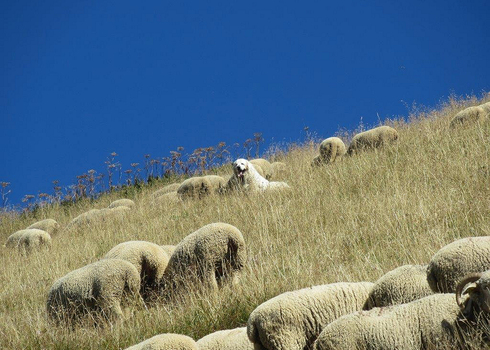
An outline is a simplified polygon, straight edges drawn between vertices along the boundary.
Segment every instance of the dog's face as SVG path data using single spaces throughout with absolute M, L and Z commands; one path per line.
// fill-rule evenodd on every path
M 233 164 L 233 170 L 236 176 L 241 180 L 243 180 L 244 175 L 249 169 L 249 162 L 245 159 L 237 159 Z

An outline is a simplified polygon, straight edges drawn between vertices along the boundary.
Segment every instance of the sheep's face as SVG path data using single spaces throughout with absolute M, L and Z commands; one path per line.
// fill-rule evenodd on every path
M 233 169 L 234 173 L 237 177 L 239 180 L 243 181 L 244 177 L 244 175 L 249 169 L 249 162 L 245 159 L 237 159 L 233 164 Z

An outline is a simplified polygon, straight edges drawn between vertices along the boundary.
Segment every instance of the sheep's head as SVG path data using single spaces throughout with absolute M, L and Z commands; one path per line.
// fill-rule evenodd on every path
M 242 181 L 244 180 L 244 175 L 249 169 L 249 162 L 245 159 L 239 158 L 241 159 L 237 159 L 233 164 L 233 169 L 234 173 L 239 180 Z
M 490 272 L 485 273 L 473 273 L 466 276 L 458 285 L 456 289 L 456 299 L 457 303 L 460 308 L 463 315 L 470 320 L 474 320 L 477 316 L 483 312 L 488 316 L 490 316 Z M 467 294 L 467 298 L 462 297 Z

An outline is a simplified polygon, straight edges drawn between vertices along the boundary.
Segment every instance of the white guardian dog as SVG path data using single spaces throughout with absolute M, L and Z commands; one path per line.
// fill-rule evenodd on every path
M 255 191 L 261 192 L 272 189 L 279 189 L 290 188 L 290 186 L 284 182 L 271 182 L 269 181 L 259 174 L 252 163 L 245 159 L 240 158 L 233 162 L 233 175 L 228 182 L 226 187 L 231 190 L 236 189 L 240 190 Z

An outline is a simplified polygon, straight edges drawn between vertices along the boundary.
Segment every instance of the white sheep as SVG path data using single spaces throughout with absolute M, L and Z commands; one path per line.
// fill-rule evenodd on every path
M 380 307 L 407 303 L 424 297 L 433 294 L 433 293 L 427 281 L 427 265 L 404 265 L 387 273 L 377 280 L 371 291 L 367 302 L 364 309 L 370 309 L 374 307 Z
M 225 186 L 225 181 L 222 177 L 215 175 L 206 175 L 208 176 L 193 177 L 186 180 L 180 185 L 177 191 L 178 195 L 183 199 L 194 198 L 202 198 L 210 194 L 219 192 L 221 188 Z
M 131 208 L 121 205 L 113 208 L 92 209 L 79 215 L 72 220 L 66 227 L 67 230 L 75 229 L 84 226 L 88 226 L 101 223 L 113 219 L 123 219 L 128 212 L 131 211 Z
M 272 175 L 272 179 L 276 180 L 277 179 L 283 179 L 286 175 L 288 171 L 288 167 L 286 163 L 282 162 L 273 162 L 272 164 L 271 162 Z
M 162 188 L 154 192 L 153 191 L 152 197 L 155 198 L 156 198 L 162 195 L 172 192 L 176 192 L 180 186 L 182 184 L 180 183 L 174 183 L 165 186 Z
M 243 267 L 247 259 L 245 242 L 241 233 L 236 227 L 225 223 L 214 223 L 205 226 L 185 237 L 176 247 L 171 256 L 163 278 L 163 288 L 166 294 L 189 288 L 200 289 L 205 288 L 216 289 L 227 282 L 235 282 L 239 272 Z
M 176 334 L 161 334 L 153 337 L 142 342 L 125 349 L 126 350 L 199 350 L 197 345 L 192 338 L 184 335 Z
M 319 147 L 319 155 L 313 159 L 312 165 L 316 165 L 327 164 L 335 162 L 340 160 L 344 156 L 346 152 L 346 148 L 344 142 L 340 138 L 336 137 L 331 137 L 322 141 Z
M 175 191 L 171 192 L 169 192 L 158 196 L 153 198 L 151 204 L 152 202 L 152 205 L 160 206 L 172 204 L 177 204 L 182 202 L 182 199 L 180 195 Z
M 490 236 L 484 236 L 482 237 L 470 237 L 457 240 L 445 246 L 435 253 L 428 266 L 427 273 L 428 282 L 433 291 L 445 293 L 454 292 L 459 281 L 466 275 L 473 272 L 481 272 L 490 269 Z
M 382 126 L 372 129 L 356 134 L 353 138 L 347 152 L 350 155 L 356 154 L 357 152 L 368 149 L 375 149 L 387 144 L 392 143 L 398 139 L 398 132 L 394 128 L 387 126 Z
M 270 182 L 259 174 L 256 170 L 253 164 L 245 159 L 237 159 L 233 164 L 233 176 L 229 180 L 226 186 L 226 190 L 240 190 L 264 192 L 268 190 L 283 189 L 291 188 L 284 182 Z
M 144 303 L 139 293 L 140 285 L 140 276 L 135 266 L 127 261 L 119 259 L 104 259 L 73 271 L 54 282 L 48 294 L 47 305 L 48 317 L 58 323 L 63 321 L 69 323 L 80 321 L 85 316 L 89 315 L 96 319 L 116 320 L 124 317 L 121 305 L 126 303 L 135 302 Z
M 260 167 L 262 171 L 261 176 L 262 176 L 268 180 L 272 180 L 271 179 L 273 175 L 273 170 L 271 164 L 268 160 L 261 158 L 256 158 L 258 159 L 254 159 L 250 160 L 250 164 L 251 162 L 255 167 L 259 166 Z
M 339 318 L 325 327 L 313 346 L 314 350 L 330 350 L 375 349 L 379 350 L 446 349 L 456 349 L 467 348 L 469 340 L 473 344 L 482 341 L 481 334 L 488 331 L 490 296 L 488 292 L 489 275 L 484 275 L 477 283 L 466 287 L 470 283 L 475 281 L 475 277 L 461 281 L 457 288 L 456 299 L 454 294 L 436 294 L 405 304 L 388 307 L 377 308 L 367 311 L 356 312 Z
M 490 112 L 481 106 L 473 106 L 465 109 L 457 113 L 453 118 L 450 123 L 450 127 L 456 127 L 463 124 L 473 123 L 485 120 Z
M 251 314 L 248 320 L 247 329 L 249 339 L 260 347 L 269 350 L 301 350 L 309 348 L 326 325 L 343 315 L 362 309 L 365 303 L 373 284 L 369 282 L 359 282 L 357 283 L 338 283 L 315 286 L 281 294 L 259 305 Z
M 60 226 L 58 222 L 57 222 L 53 219 L 46 219 L 34 223 L 28 227 L 26 228 L 29 229 L 39 229 L 44 231 L 48 233 L 52 236 L 54 236 L 59 230 Z
M 133 208 L 135 207 L 135 203 L 133 200 L 127 199 L 123 198 L 125 199 L 121 199 L 111 202 L 108 208 L 115 208 L 120 206 L 124 206 L 132 209 Z
M 120 259 L 125 260 L 133 264 L 137 269 L 140 275 L 141 281 L 140 293 L 145 300 L 149 300 L 153 296 L 157 289 L 164 272 L 168 264 L 169 256 L 159 245 L 150 242 L 142 241 L 129 241 L 118 244 L 107 253 L 103 258 L 110 259 Z
M 254 350 L 255 348 L 253 343 L 248 339 L 246 327 L 242 327 L 229 330 L 223 330 L 212 333 L 200 339 L 196 342 L 200 350 Z
M 175 250 L 176 246 L 174 245 L 161 245 L 160 247 L 166 252 L 169 257 L 172 255 Z
M 42 230 L 36 229 L 24 229 L 16 232 L 9 236 L 6 242 L 5 247 L 10 248 L 15 248 L 19 249 L 22 253 L 30 253 L 41 248 L 45 247 L 49 248 L 51 245 L 51 236 L 46 232 Z

